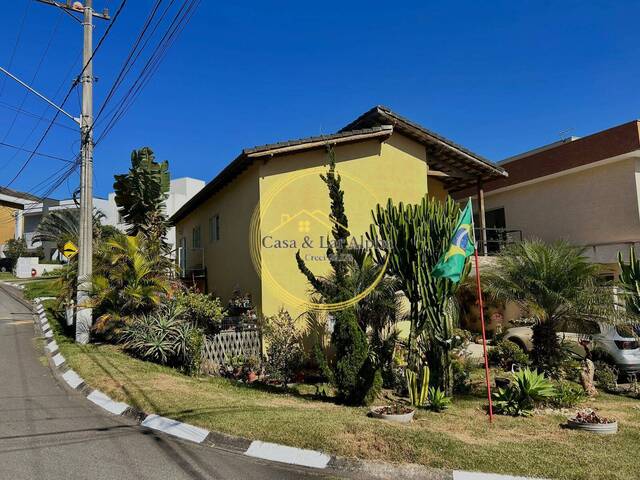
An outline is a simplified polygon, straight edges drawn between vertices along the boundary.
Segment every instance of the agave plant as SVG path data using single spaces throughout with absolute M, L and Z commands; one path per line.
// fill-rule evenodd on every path
M 507 415 L 518 416 L 527 416 L 531 415 L 533 410 L 538 403 L 544 400 L 556 396 L 556 391 L 552 383 L 545 377 L 544 373 L 539 373 L 535 370 L 526 368 L 518 372 L 514 373 L 512 382 L 507 388 L 499 388 L 493 395 L 496 412 Z
M 199 364 L 202 342 L 202 330 L 180 318 L 181 312 L 168 304 L 151 313 L 138 316 L 126 323 L 122 330 L 120 338 L 125 350 L 142 359 L 165 365 L 177 366 L 191 372 L 195 370 Z

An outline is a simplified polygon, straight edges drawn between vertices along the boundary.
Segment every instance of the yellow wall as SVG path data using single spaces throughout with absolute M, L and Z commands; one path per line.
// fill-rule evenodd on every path
M 207 269 L 207 291 L 219 296 L 225 303 L 237 288 L 243 293 L 250 293 L 254 304 L 259 308 L 261 304 L 261 291 L 259 278 L 252 265 L 249 254 L 249 219 L 259 200 L 258 191 L 258 173 L 259 165 L 255 164 L 202 204 L 176 226 L 177 245 L 181 245 L 181 238 L 186 237 L 188 250 L 192 249 L 192 229 L 199 224 L 201 231 L 201 245 L 204 250 L 205 265 Z M 210 241 L 208 224 L 210 216 L 220 215 L 220 240 Z
M 308 216 L 309 212 L 321 212 L 319 216 L 330 214 L 330 206 L 326 185 L 319 177 L 319 173 L 325 173 L 328 160 L 326 150 L 315 150 L 273 158 L 260 167 L 260 194 L 262 215 L 261 234 L 264 238 L 272 232 L 275 239 L 289 238 L 300 239 L 298 220 L 310 221 L 312 229 L 309 233 L 316 247 L 312 249 L 297 248 L 267 248 L 263 245 L 261 251 L 263 278 L 262 287 L 263 313 L 270 316 L 284 306 L 295 317 L 305 310 L 304 306 L 287 294 L 306 301 L 309 296 L 309 284 L 299 270 L 295 258 L 295 252 L 299 249 L 303 256 L 307 256 L 307 265 L 317 276 L 329 272 L 329 262 L 325 260 L 314 260 L 313 256 L 322 256 L 325 249 L 318 246 L 318 235 L 329 236 L 331 226 Z M 417 203 L 427 193 L 427 168 L 424 146 L 396 133 L 386 141 L 373 140 L 335 147 L 336 169 L 342 178 L 346 214 L 349 220 L 349 232 L 356 238 L 367 232 L 372 221 L 371 210 L 379 203 L 383 204 L 391 197 L 394 202 Z M 295 220 L 283 226 L 283 218 L 287 214 Z M 276 195 L 270 197 L 284 185 L 288 185 Z
M 331 223 L 326 218 L 330 211 L 327 187 L 318 175 L 327 171 L 328 157 L 324 148 L 255 160 L 253 165 L 223 189 L 204 202 L 177 224 L 177 241 L 186 236 L 188 249 L 192 247 L 192 228 L 200 224 L 208 279 L 208 290 L 226 302 L 236 287 L 249 292 L 259 312 L 272 316 L 283 306 L 295 317 L 305 311 L 304 307 L 290 296 L 308 301 L 310 288 L 305 277 L 300 273 L 294 256 L 299 248 L 303 255 L 323 255 L 326 249 L 317 245 L 318 236 L 330 237 Z M 358 238 L 368 230 L 372 220 L 371 212 L 377 203 L 385 204 L 389 197 L 395 202 L 416 203 L 427 193 L 427 186 L 433 189 L 436 196 L 444 198 L 446 194 L 440 182 L 428 178 L 425 148 L 420 144 L 395 132 L 391 137 L 383 141 L 376 139 L 335 146 L 337 172 L 342 176 L 342 186 L 345 192 L 345 207 L 351 235 Z M 272 248 L 275 240 L 300 239 L 299 222 L 308 222 L 316 246 L 312 249 L 303 249 L 298 245 L 287 248 Z M 256 272 L 250 256 L 250 218 L 256 207 L 261 213 L 257 242 L 262 279 Z M 219 241 L 209 242 L 208 217 L 220 214 L 221 236 Z M 329 269 L 328 261 L 307 259 L 307 265 L 315 274 L 324 275 Z M 268 236 L 272 239 L 271 249 L 262 244 Z
M 8 240 L 14 238 L 15 232 L 15 219 L 14 215 L 16 211 L 16 209 L 4 206 L 0 206 L 0 244 L 4 243 Z
M 445 200 L 448 194 L 442 182 L 433 177 L 428 177 L 428 192 L 430 197 L 435 198 L 441 200 Z

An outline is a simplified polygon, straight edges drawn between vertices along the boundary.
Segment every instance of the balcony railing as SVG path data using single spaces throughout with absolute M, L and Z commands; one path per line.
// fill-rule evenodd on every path
M 501 228 L 487 228 L 483 229 L 479 228 L 475 228 L 475 236 L 478 247 L 479 254 L 484 255 L 496 255 L 500 253 L 504 247 L 510 244 L 521 242 L 523 238 L 521 230 L 513 230 Z M 484 241 L 485 237 L 482 232 L 484 232 L 486 236 L 486 245 Z

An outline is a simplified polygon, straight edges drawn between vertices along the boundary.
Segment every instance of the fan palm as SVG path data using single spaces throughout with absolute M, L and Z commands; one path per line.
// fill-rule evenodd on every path
M 58 250 L 62 251 L 65 243 L 69 241 L 77 243 L 79 235 L 79 209 L 66 209 L 64 210 L 50 211 L 41 221 L 32 239 L 32 245 L 36 242 L 51 242 L 55 243 Z M 101 228 L 101 222 L 105 216 L 102 212 L 95 210 L 93 216 L 93 227 L 96 239 Z
M 534 320 L 532 361 L 534 365 L 545 370 L 554 370 L 562 359 L 562 351 L 556 333 L 559 323 L 563 321 L 579 321 L 589 319 L 614 322 L 624 315 L 615 306 L 611 288 L 604 285 L 598 278 L 600 267 L 591 263 L 584 257 L 582 248 L 571 245 L 565 241 L 548 243 L 538 240 L 531 240 L 508 246 L 498 257 L 496 266 L 483 276 L 483 283 L 488 294 L 497 300 L 515 302 L 521 309 L 525 315 Z

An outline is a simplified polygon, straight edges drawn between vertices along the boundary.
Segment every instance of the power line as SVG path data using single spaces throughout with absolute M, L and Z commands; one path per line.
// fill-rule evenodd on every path
M 31 1 L 29 0 L 26 4 L 25 8 L 19 28 L 15 43 L 8 63 L 8 68 L 11 69 L 15 56 L 23 31 L 24 27 L 28 14 L 31 3 Z M 4 76 L 0 88 L 0 97 L 3 95 L 6 79 Z
M 54 39 L 63 16 L 60 16 L 52 29 L 50 36 L 48 41 L 37 65 L 34 73 L 30 81 L 30 84 L 34 84 L 37 78 L 43 63 L 46 57 Z M 6 141 L 14 126 L 18 117 L 18 113 L 16 112 L 2 140 L 2 141 Z M 28 97 L 29 93 L 27 90 L 24 94 L 18 108 L 22 108 Z
M 8 103 L 0 101 L 0 107 L 8 109 L 26 116 L 29 116 L 37 120 L 44 121 L 51 121 L 51 119 L 35 113 L 29 111 L 22 108 L 19 108 Z M 76 132 L 77 129 L 64 124 L 59 122 L 55 122 L 56 126 Z M 48 110 L 48 106 L 44 111 Z
M 6 188 L 13 184 L 15 181 L 22 173 L 31 161 L 46 138 L 54 123 L 58 118 L 60 111 L 58 110 L 40 138 L 35 148 L 14 176 L 4 187 L 0 187 L 0 193 Z M 122 0 L 122 1 L 116 13 L 98 42 L 90 57 L 84 65 L 78 77 L 81 78 L 94 57 L 97 53 L 117 20 L 128 0 Z M 76 86 L 75 82 L 65 96 L 59 108 L 63 108 L 68 99 Z
M 0 141 L 0 146 L 2 146 L 14 149 L 17 151 L 20 151 L 30 153 L 34 153 L 39 156 L 43 157 L 62 161 L 68 163 L 73 163 L 73 161 L 61 157 L 43 153 L 37 152 L 14 145 L 10 144 Z
M 133 104 L 141 92 L 148 83 L 159 67 L 166 54 L 175 41 L 178 36 L 191 19 L 201 0 L 185 0 L 179 8 L 169 26 L 138 75 L 136 79 L 114 108 L 108 114 L 112 116 L 108 121 L 106 126 L 96 141 L 96 146 L 100 143 Z M 101 113 L 104 109 L 105 103 L 101 109 Z

